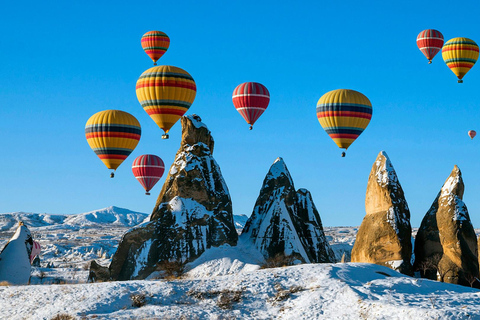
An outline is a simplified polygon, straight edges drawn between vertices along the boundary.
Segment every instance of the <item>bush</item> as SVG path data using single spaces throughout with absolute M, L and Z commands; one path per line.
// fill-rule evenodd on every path
M 75 317 L 68 314 L 57 314 L 56 316 L 51 319 L 52 320 L 73 320 L 77 319 Z
M 286 255 L 283 253 L 279 253 L 273 257 L 266 259 L 265 263 L 261 266 L 262 269 L 267 268 L 273 268 L 280 267 L 291 266 L 295 260 L 295 256 L 291 255 Z
M 132 306 L 139 308 L 144 306 L 146 303 L 146 295 L 143 293 L 138 293 L 136 294 L 132 294 L 130 297 L 130 298 L 132 302 Z
M 185 270 L 185 262 L 180 261 L 176 260 L 171 260 L 173 261 L 162 261 L 158 263 L 157 262 L 156 271 L 162 272 L 165 279 L 175 279 L 179 278 L 184 274 Z

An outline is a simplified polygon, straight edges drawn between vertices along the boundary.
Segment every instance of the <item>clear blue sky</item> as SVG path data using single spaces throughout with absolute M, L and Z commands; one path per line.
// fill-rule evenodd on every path
M 417 34 L 428 27 L 440 30 L 447 39 L 462 36 L 480 42 L 478 15 L 480 4 L 476 1 L 424 1 L 373 2 L 370 6 L 351 0 L 290 2 L 270 1 L 137 1 L 122 1 L 10 2 L 3 4 L 0 22 L 0 113 L 1 125 L 0 190 L 0 212 L 25 211 L 55 213 L 79 213 L 114 205 L 148 213 L 152 211 L 166 174 L 147 197 L 129 168 L 135 156 L 147 153 L 159 154 L 169 168 L 179 147 L 181 132 L 179 123 L 172 129 L 170 140 L 161 140 L 162 132 L 143 110 L 135 96 L 135 84 L 138 76 L 153 64 L 140 47 L 140 37 L 149 30 L 165 31 L 171 39 L 170 48 L 158 63 L 182 67 L 193 76 L 197 85 L 197 97 L 188 112 L 200 115 L 211 131 L 216 141 L 214 156 L 220 166 L 232 197 L 234 213 L 250 215 L 266 173 L 277 156 L 283 157 L 298 188 L 310 189 L 325 226 L 359 225 L 364 217 L 364 201 L 368 176 L 377 154 L 383 149 L 387 152 L 397 172 L 411 210 L 412 226 L 418 226 L 454 165 L 460 165 L 466 186 L 464 199 L 475 227 L 480 228 L 480 137 L 472 141 L 466 136 L 469 129 L 480 130 L 480 66 L 476 64 L 459 85 L 439 53 L 430 66 L 415 44 Z M 319 125 L 315 113 L 316 102 L 325 92 L 340 88 L 352 89 L 362 92 L 371 100 L 374 110 L 370 125 L 348 151 L 346 159 L 340 157 L 340 151 Z M 119 168 L 114 179 L 109 179 L 109 172 L 88 146 L 84 134 L 85 123 L 92 114 L 105 109 L 119 109 L 133 114 L 142 124 L 142 137 L 136 149 Z M 270 105 L 251 131 L 232 105 L 231 96 L 233 89 L 245 80 L 263 83 L 271 93 Z

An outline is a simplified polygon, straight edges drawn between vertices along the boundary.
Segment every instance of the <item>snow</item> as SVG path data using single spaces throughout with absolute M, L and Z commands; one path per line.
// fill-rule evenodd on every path
M 376 169 L 376 173 L 375 173 L 377 181 L 380 186 L 384 187 L 388 184 L 395 185 L 398 183 L 398 179 L 392 164 L 388 156 L 385 151 L 381 151 L 375 163 Z
M 153 240 L 150 239 L 145 242 L 142 245 L 138 254 L 135 258 L 136 266 L 135 264 L 135 269 L 132 274 L 131 278 L 135 278 L 139 273 L 145 266 L 147 262 L 148 256 Z

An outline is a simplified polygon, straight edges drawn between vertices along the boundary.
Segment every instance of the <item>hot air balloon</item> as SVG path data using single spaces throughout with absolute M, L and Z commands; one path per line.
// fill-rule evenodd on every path
M 137 98 L 144 109 L 161 129 L 166 133 L 161 138 L 168 139 L 168 133 L 172 126 L 177 122 L 180 117 L 184 115 L 194 101 L 196 93 L 196 85 L 191 75 L 183 69 L 172 66 L 157 66 L 149 69 L 142 73 L 136 84 L 136 90 Z
M 326 93 L 318 101 L 316 109 L 317 117 L 321 125 L 327 133 L 340 148 L 347 150 L 351 144 L 355 141 L 368 125 L 371 119 L 373 110 L 371 103 L 367 97 L 361 93 L 353 90 L 343 89 L 338 89 Z M 345 157 L 345 152 L 342 152 L 342 157 Z
M 141 43 L 142 47 L 146 53 L 153 61 L 155 66 L 157 61 L 157 60 L 161 58 L 167 50 L 170 44 L 170 40 L 168 36 L 164 32 L 158 31 L 149 31 L 143 35 L 141 39 Z
M 155 155 L 147 154 L 137 157 L 133 162 L 132 167 L 132 171 L 135 177 L 145 189 L 146 195 L 150 195 L 149 191 L 150 191 L 159 180 L 162 176 L 164 172 L 164 163 L 161 158 Z
M 472 140 L 476 135 L 476 131 L 474 130 L 469 130 L 468 133 L 469 136 Z
M 479 55 L 479 48 L 477 44 L 472 40 L 467 38 L 457 37 L 459 38 L 454 38 L 446 42 L 442 49 L 442 55 L 444 60 L 447 65 L 458 78 L 458 83 L 462 83 L 464 81 L 462 79 L 467 72 L 471 69 L 477 60 Z
M 41 250 L 41 247 L 39 243 L 35 241 L 33 241 L 32 250 L 31 249 L 30 260 L 30 264 L 32 263 L 36 256 L 40 254 Z
M 444 42 L 443 36 L 441 32 L 433 29 L 428 29 L 423 31 L 418 34 L 416 42 L 418 47 L 428 60 L 430 65 L 435 55 L 441 50 Z
M 139 141 L 141 134 L 141 128 L 139 123 L 136 118 L 129 113 L 117 110 L 106 110 L 97 113 L 90 117 L 86 124 L 85 131 L 87 141 L 90 146 L 97 155 L 108 168 L 115 171 L 135 148 Z M 112 172 L 110 177 L 114 178 L 114 172 Z
M 252 129 L 254 124 L 266 109 L 268 105 L 270 100 L 270 96 L 268 91 L 266 87 L 259 83 L 253 82 L 246 82 L 239 85 L 234 89 L 232 97 L 233 103 L 236 109 L 250 126 L 250 130 Z

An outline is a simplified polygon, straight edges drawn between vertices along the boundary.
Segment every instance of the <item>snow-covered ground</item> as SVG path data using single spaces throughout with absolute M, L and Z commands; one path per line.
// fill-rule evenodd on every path
M 148 215 L 114 207 L 78 215 L 14 214 L 0 214 L 0 250 L 12 235 L 19 220 L 24 221 L 31 231 L 33 238 L 42 245 L 41 267 L 33 267 L 31 285 L 25 286 L 0 285 L 0 319 L 50 319 L 59 314 L 69 315 L 79 319 L 364 319 L 480 319 L 480 290 L 404 276 L 390 269 L 376 265 L 349 263 L 325 264 L 308 264 L 272 269 L 260 269 L 264 259 L 252 246 L 241 240 L 238 247 L 223 246 L 209 250 L 186 268 L 190 271 L 180 279 L 134 281 L 95 283 L 86 283 L 88 272 L 86 267 L 93 258 L 103 265 L 108 265 L 122 235 L 133 226 L 145 220 Z M 345 252 L 345 262 L 349 260 L 358 227 L 325 227 L 325 234 L 339 261 Z M 245 222 L 244 216 L 235 216 L 237 229 L 241 229 Z

